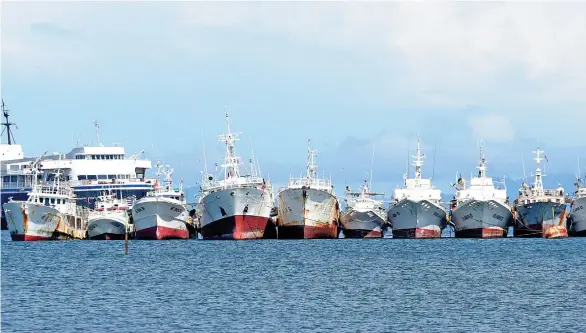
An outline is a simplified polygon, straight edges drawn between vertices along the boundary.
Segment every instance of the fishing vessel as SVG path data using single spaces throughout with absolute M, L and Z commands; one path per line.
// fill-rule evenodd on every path
M 110 190 L 99 196 L 96 201 L 94 210 L 89 214 L 88 221 L 88 238 L 94 240 L 123 240 L 129 231 L 129 216 L 128 211 L 132 205 L 132 199 L 118 199 Z
M 569 224 L 569 232 L 571 236 L 584 237 L 586 236 L 586 212 L 584 209 L 586 206 L 586 187 L 583 182 L 583 181 L 579 175 L 575 184 L 576 188 L 572 202 L 570 211 L 571 211 L 568 222 Z
M 265 182 L 260 173 L 260 168 L 254 158 L 250 159 L 251 169 L 250 174 L 245 170 L 241 171 L 241 158 L 236 155 L 235 144 L 241 133 L 231 133 L 230 117 L 226 114 L 227 133 L 218 136 L 218 140 L 226 145 L 225 157 L 219 174 L 215 176 L 208 174 L 206 166 L 201 187 L 201 197 L 199 204 L 201 211 L 200 226 L 203 239 L 233 239 L 237 240 L 271 238 L 276 238 L 276 230 L 271 218 L 271 211 L 274 206 L 274 196 L 271 181 Z
M 173 182 L 172 177 L 173 169 L 168 165 L 163 166 L 157 163 L 157 178 L 154 191 L 147 193 L 147 196 L 137 200 L 133 205 L 132 214 L 137 239 L 148 239 L 152 240 L 173 239 L 186 239 L 190 238 L 193 228 L 189 221 L 189 213 L 187 209 L 185 195 L 184 196 L 182 181 L 177 189 L 172 187 Z M 159 186 L 159 182 L 158 178 L 162 175 L 164 176 L 163 186 Z
M 421 153 L 420 141 L 418 138 L 417 147 L 417 152 L 412 165 L 415 167 L 413 178 L 409 178 L 407 172 L 404 176 L 404 186 L 401 188 L 396 188 L 393 193 L 393 201 L 387 213 L 387 217 L 392 229 L 393 238 L 437 238 L 441 237 L 441 233 L 447 224 L 445 209 L 441 205 L 441 190 L 436 188 L 432 184 L 432 179 L 422 178 L 422 168 L 425 155 Z
M 85 239 L 89 212 L 87 208 L 76 205 L 76 200 L 72 188 L 62 182 L 61 176 L 57 174 L 53 183 L 33 185 L 26 201 L 9 199 L 4 205 L 8 227 L 12 240 L 17 241 L 32 241 L 62 239 Z
M 384 193 L 378 193 L 370 192 L 370 185 L 366 176 L 364 182 L 360 188 L 360 192 L 352 192 L 349 186 L 346 187 L 345 198 L 346 211 L 340 216 L 340 224 L 344 238 L 378 238 L 382 237 L 382 230 L 386 222 L 385 207 L 382 198 L 376 199 L 377 196 L 384 196 Z
M 134 197 L 140 199 L 153 190 L 154 180 L 146 178 L 146 172 L 151 169 L 151 160 L 138 158 L 145 152 L 143 151 L 128 157 L 123 146 L 116 144 L 107 147 L 100 142 L 98 122 L 93 122 L 96 129 L 97 144 L 92 146 L 88 145 L 78 145 L 66 154 L 54 153 L 49 155 L 45 153 L 38 158 L 22 158 L 22 148 L 13 144 L 10 148 L 11 155 L 17 159 L 2 160 L 2 203 L 7 201 L 9 196 L 16 200 L 26 200 L 26 193 L 32 189 L 32 185 L 42 182 L 54 182 L 54 175 L 58 172 L 62 175 L 63 181 L 72 187 L 79 205 L 94 209 L 96 200 L 103 191 L 112 191 L 118 198 Z M 1 149 L 6 150 L 4 144 Z
M 566 204 L 564 196 L 564 189 L 560 186 L 556 189 L 544 189 L 543 180 L 544 175 L 540 167 L 540 165 L 544 158 L 547 161 L 546 155 L 541 156 L 543 152 L 537 146 L 534 159 L 537 164 L 534 181 L 533 185 L 529 186 L 524 182 L 519 190 L 518 198 L 514 201 L 515 214 L 514 237 L 535 237 L 554 238 L 567 237 L 568 233 L 566 223 Z
M 466 182 L 460 175 L 456 184 L 452 184 L 457 190 L 454 198 L 451 203 L 451 222 L 455 230 L 455 236 L 459 238 L 498 238 L 507 236 L 508 228 L 513 222 L 513 216 L 510 209 L 504 181 L 503 180 L 501 189 L 491 178 L 486 176 L 487 167 L 482 144 L 480 147 L 480 161 L 477 167 L 479 176 L 470 178 L 470 186 L 466 188 Z
M 335 195 L 334 188 L 330 179 L 318 178 L 316 172 L 317 166 L 315 162 L 316 150 L 311 148 L 311 143 L 308 139 L 308 155 L 306 176 L 301 178 L 290 178 L 287 186 L 280 189 L 278 195 L 278 237 L 284 239 L 338 238 L 338 223 L 340 211 L 339 202 Z

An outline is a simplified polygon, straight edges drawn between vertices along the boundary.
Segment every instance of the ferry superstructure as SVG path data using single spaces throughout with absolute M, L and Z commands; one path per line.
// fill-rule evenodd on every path
M 477 167 L 479 176 L 471 178 L 469 188 L 466 187 L 465 180 L 460 177 L 455 186 L 457 191 L 452 201 L 451 212 L 451 221 L 455 230 L 455 236 L 458 238 L 498 238 L 507 236 L 508 227 L 513 224 L 513 217 L 509 204 L 506 192 L 506 188 L 498 188 L 491 178 L 486 176 L 487 167 L 482 144 L 480 150 L 480 161 Z
M 318 178 L 316 172 L 317 166 L 315 162 L 316 150 L 311 148 L 311 143 L 308 139 L 308 155 L 306 176 L 302 178 L 290 178 L 287 186 L 280 189 L 278 195 L 278 238 L 289 239 L 338 238 L 338 223 L 340 212 L 339 202 L 335 194 L 331 179 Z
M 14 200 L 25 198 L 32 185 L 42 182 L 52 182 L 56 173 L 60 174 L 63 182 L 67 182 L 73 189 L 79 204 L 93 209 L 95 201 L 104 191 L 111 191 L 119 198 L 135 197 L 137 199 L 144 197 L 148 192 L 153 190 L 154 180 L 146 178 L 146 172 L 152 168 L 151 160 L 138 158 L 143 152 L 127 157 L 124 147 L 118 145 L 104 146 L 99 142 L 98 125 L 95 121 L 98 143 L 95 147 L 87 145 L 75 148 L 65 154 L 55 154 L 34 159 L 11 160 L 2 167 L 2 202 L 12 196 Z
M 157 164 L 157 178 L 154 191 L 148 192 L 147 196 L 136 201 L 132 209 L 133 222 L 136 230 L 136 239 L 160 240 L 165 239 L 189 239 L 193 231 L 193 225 L 189 223 L 189 213 L 187 209 L 185 196 L 182 181 L 178 188 L 174 188 L 172 179 L 173 169 L 168 165 L 164 165 Z M 160 184 L 158 179 L 161 175 L 164 176 L 163 184 Z
M 370 191 L 370 185 L 366 176 L 364 182 L 360 188 L 360 192 L 352 192 L 350 188 L 346 186 L 345 197 L 346 211 L 340 216 L 340 225 L 345 238 L 378 238 L 382 237 L 382 230 L 386 222 L 386 209 L 382 198 L 378 199 L 376 198 L 384 196 L 384 193 L 376 193 Z
M 221 174 L 217 176 L 209 175 L 206 168 L 203 174 L 201 189 L 201 197 L 198 204 L 201 210 L 200 228 L 203 239 L 233 239 L 238 240 L 251 239 L 276 238 L 276 230 L 271 218 L 271 211 L 274 206 L 274 198 L 273 189 L 270 179 L 267 183 L 262 177 L 255 160 L 251 158 L 251 168 L 250 175 L 240 171 L 241 158 L 236 155 L 235 144 L 241 133 L 231 133 L 229 114 L 226 114 L 227 133 L 218 136 L 219 141 L 225 143 L 226 147 L 224 162 L 221 166 L 222 170 Z
M 524 182 L 522 186 L 519 190 L 518 197 L 514 202 L 515 214 L 514 237 L 536 237 L 553 238 L 568 237 L 566 221 L 567 216 L 566 211 L 566 203 L 564 195 L 564 190 L 561 186 L 556 189 L 544 189 L 543 180 L 544 175 L 540 167 L 545 155 L 540 155 L 544 152 L 537 147 L 534 159 L 537 164 L 534 181 L 533 185 L 529 186 Z
M 425 155 L 421 154 L 420 141 L 418 138 L 417 147 L 417 152 L 412 165 L 415 167 L 413 178 L 409 178 L 407 173 L 404 176 L 404 186 L 401 188 L 396 188 L 393 193 L 393 200 L 387 212 L 387 217 L 392 229 L 393 238 L 437 238 L 441 237 L 441 232 L 447 223 L 445 210 L 441 204 L 441 190 L 436 188 L 432 184 L 431 179 L 422 178 L 422 168 Z

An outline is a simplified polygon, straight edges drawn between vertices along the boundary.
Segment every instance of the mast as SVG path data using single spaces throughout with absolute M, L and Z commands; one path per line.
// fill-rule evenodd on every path
M 479 146 L 480 150 L 480 157 L 479 164 L 477 167 L 478 170 L 479 168 L 479 172 L 478 177 L 481 178 L 486 178 L 486 161 L 483 150 L 484 146 L 484 145 L 482 142 Z
M 374 163 L 375 149 L 375 145 L 376 141 L 374 141 L 373 144 L 373 151 L 371 163 L 370 179 L 369 181 L 368 188 L 371 189 L 372 187 L 373 169 Z
M 538 146 L 536 151 L 532 151 L 535 155 L 534 160 L 536 161 L 537 165 L 535 176 L 534 186 L 535 190 L 536 191 L 540 194 L 543 193 L 543 184 L 542 177 L 545 176 L 540 168 L 541 161 L 544 159 L 541 157 L 541 153 L 544 153 L 544 151 L 541 151 Z
M 16 124 L 9 121 L 10 111 L 11 110 L 6 109 L 6 106 L 2 98 L 1 103 L 1 108 L 5 121 L 1 124 L 4 128 L 2 131 L 3 134 L 6 130 L 7 136 L 7 141 L 8 145 L 10 145 L 15 144 L 15 140 L 11 128 L 12 125 L 16 126 Z
M 226 114 L 227 133 L 218 136 L 218 141 L 226 143 L 226 155 L 222 167 L 224 170 L 224 179 L 232 178 L 236 178 L 240 177 L 239 165 L 240 161 L 240 157 L 236 156 L 235 147 L 235 141 L 239 140 L 238 138 L 241 134 L 241 132 L 236 133 L 232 133 L 230 127 L 230 119 L 228 113 Z
M 96 131 L 97 140 L 98 146 L 102 147 L 103 146 L 100 141 L 99 132 L 99 125 L 97 121 L 95 120 L 94 119 L 93 123 L 95 127 Z
M 316 166 L 315 162 L 315 159 L 317 151 L 316 149 L 312 149 L 311 146 L 310 139 L 308 139 L 308 156 L 307 173 L 306 177 L 308 185 L 310 185 L 313 178 L 314 179 L 316 175 L 317 164 Z
M 425 154 L 421 154 L 420 144 L 420 140 L 418 137 L 417 144 L 417 149 L 416 156 L 412 156 L 414 159 L 412 166 L 416 167 L 415 168 L 414 172 L 414 176 L 416 180 L 420 180 L 422 175 L 421 169 L 422 170 L 423 161 L 425 158 Z
M 163 172 L 165 176 L 164 182 L 166 186 L 165 185 L 165 190 L 167 191 L 171 191 L 172 187 L 172 175 L 174 170 L 169 166 L 171 165 L 165 165 L 163 171 Z

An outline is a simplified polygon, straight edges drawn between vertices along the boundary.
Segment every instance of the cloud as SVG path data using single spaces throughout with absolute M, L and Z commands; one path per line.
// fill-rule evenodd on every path
M 109 105 L 133 119 L 142 119 L 143 113 L 163 109 L 180 121 L 177 131 L 187 122 L 210 138 L 221 130 L 221 108 L 226 102 L 237 109 L 243 119 L 242 130 L 254 136 L 255 147 L 263 165 L 274 165 L 285 176 L 304 170 L 304 140 L 311 135 L 320 150 L 319 164 L 327 171 L 338 170 L 343 162 L 359 177 L 370 167 L 372 143 L 376 142 L 376 177 L 400 178 L 405 167 L 408 149 L 414 151 L 416 133 L 421 133 L 428 157 L 424 172 L 428 172 L 435 147 L 438 155 L 436 174 L 452 175 L 455 170 L 473 170 L 477 157 L 476 139 L 488 140 L 487 151 L 497 173 L 502 175 L 510 165 L 520 171 L 517 152 L 533 148 L 536 141 L 547 142 L 551 147 L 578 146 L 586 139 L 582 124 L 586 121 L 586 42 L 586 3 L 425 2 L 65 2 L 61 3 L 7 2 L 2 4 L 2 76 L 5 87 L 16 81 L 39 84 L 44 80 L 67 93 L 70 88 L 85 87 L 85 103 L 93 104 L 92 98 L 107 100 Z M 284 152 L 273 138 L 281 136 L 285 125 L 292 129 L 280 144 L 296 147 Z M 516 124 L 545 130 L 523 131 Z M 154 140 L 148 137 L 136 142 Z M 198 125 L 205 118 L 205 126 Z M 260 140 L 265 135 L 272 139 Z
M 585 100 L 586 74 L 586 44 L 578 42 L 586 38 L 586 3 L 496 3 L 440 2 L 341 3 L 337 2 L 310 3 L 272 2 L 267 3 L 235 2 L 135 3 L 107 3 L 8 3 L 3 5 L 3 54 L 8 65 L 24 69 L 28 63 L 33 62 L 32 70 L 49 70 L 60 57 L 64 63 L 92 66 L 111 55 L 116 56 L 135 47 L 146 53 L 153 53 L 155 43 L 160 43 L 157 48 L 185 52 L 194 57 L 213 57 L 227 46 L 220 41 L 201 40 L 197 29 L 235 31 L 263 36 L 282 36 L 295 42 L 340 47 L 346 52 L 364 53 L 371 49 L 386 56 L 388 63 L 399 72 L 396 78 L 388 77 L 389 93 L 393 95 L 410 95 L 426 104 L 439 105 L 458 105 L 475 104 L 502 79 L 503 73 L 517 70 L 529 80 L 537 80 L 544 85 L 533 87 L 540 92 L 535 98 Z M 53 35 L 74 31 L 84 36 L 86 41 L 63 43 L 41 43 L 30 35 L 30 27 L 52 31 Z M 49 59 L 42 62 L 31 60 L 33 55 Z M 429 94 L 440 89 L 442 94 Z
M 509 119 L 507 117 L 493 113 L 486 113 L 482 114 L 473 114 L 468 117 L 468 124 L 472 129 L 477 139 L 495 142 L 507 142 L 512 141 L 515 137 L 515 130 Z

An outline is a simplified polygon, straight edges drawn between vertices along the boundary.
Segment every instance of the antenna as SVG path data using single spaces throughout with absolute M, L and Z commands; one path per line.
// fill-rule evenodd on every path
M 181 171 L 180 178 L 181 176 L 180 186 L 181 191 L 183 188 L 183 168 L 184 170 L 183 158 L 181 158 Z
M 580 163 L 580 158 L 578 155 L 578 183 L 580 183 L 581 179 Z
M 204 140 L 203 133 L 201 135 L 202 139 L 202 143 L 204 159 L 204 177 L 207 177 L 208 172 L 207 167 L 207 163 L 206 152 Z
M 406 168 L 405 177 L 408 177 L 409 171 L 409 163 L 410 153 L 409 148 L 407 152 Z
M 254 176 L 259 176 L 260 178 L 262 174 L 260 170 L 260 165 L 258 161 L 256 159 L 254 153 L 254 147 L 251 136 L 249 136 L 249 140 L 251 147 L 252 152 L 252 156 L 253 166 L 255 171 L 253 173 Z
M 103 146 L 100 141 L 99 130 L 99 125 L 97 121 L 95 120 L 93 120 L 93 123 L 95 127 L 96 131 L 97 141 L 99 147 Z
M 435 178 L 434 177 L 435 171 L 436 152 L 437 146 L 437 141 L 434 145 L 434 153 L 433 162 L 432 171 L 432 175 L 431 179 Z
M 525 168 L 524 159 L 522 155 L 522 159 L 523 173 L 523 181 L 526 182 L 526 172 Z
M 375 152 L 375 144 L 376 142 L 374 140 L 373 145 L 373 150 L 371 164 L 370 180 L 369 183 L 369 190 L 372 189 L 372 185 L 373 171 L 374 160 Z
M 1 103 L 1 108 L 5 122 L 1 123 L 1 124 L 4 128 L 0 134 L 0 138 L 1 140 L 1 136 L 6 130 L 7 136 L 7 141 L 8 145 L 12 145 L 15 142 L 13 134 L 11 128 L 12 125 L 17 125 L 14 123 L 10 123 L 9 120 L 10 110 L 6 109 L 6 106 L 2 98 Z

